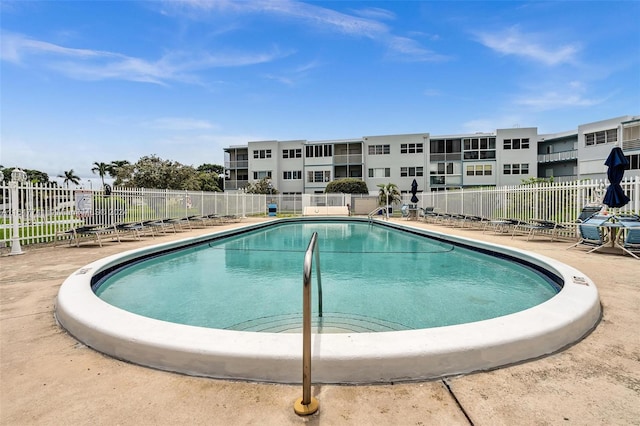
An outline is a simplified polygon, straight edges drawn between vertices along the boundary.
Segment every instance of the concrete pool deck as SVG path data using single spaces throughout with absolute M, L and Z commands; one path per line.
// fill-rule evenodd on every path
M 135 241 L 92 245 L 25 248 L 25 255 L 0 257 L 0 424 L 217 424 L 285 425 L 290 424 L 389 424 L 498 425 L 529 424 L 624 425 L 640 423 L 640 262 L 628 256 L 603 252 L 587 254 L 581 249 L 565 250 L 571 243 L 538 238 L 532 241 L 473 230 L 411 222 L 407 224 L 532 251 L 561 261 L 580 270 L 597 284 L 603 308 L 603 317 L 596 329 L 583 340 L 561 352 L 533 361 L 491 371 L 427 382 L 363 386 L 318 385 L 311 388 L 320 403 L 319 413 L 307 418 L 298 417 L 293 411 L 293 402 L 302 395 L 300 386 L 235 382 L 192 377 L 149 369 L 107 357 L 80 344 L 57 325 L 52 313 L 58 288 L 68 275 L 91 261 L 132 248 L 213 232 L 224 228 L 213 227 Z M 267 219 L 246 219 L 252 222 Z

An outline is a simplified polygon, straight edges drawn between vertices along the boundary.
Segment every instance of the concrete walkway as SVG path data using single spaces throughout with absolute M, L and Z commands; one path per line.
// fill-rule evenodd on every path
M 313 385 L 312 391 L 321 403 L 319 412 L 305 419 L 294 414 L 293 403 L 301 394 L 301 386 L 234 382 L 184 376 L 150 369 L 110 358 L 85 347 L 58 326 L 53 316 L 56 293 L 63 280 L 78 268 L 96 259 L 128 249 L 216 231 L 223 227 L 213 227 L 135 241 L 92 245 L 27 248 L 22 256 L 0 256 L 0 425 L 177 425 L 294 425 L 298 424 L 359 425 L 640 425 L 640 261 L 619 254 L 601 253 L 586 254 L 583 250 L 567 250 L 568 242 L 552 242 L 542 238 L 531 241 L 504 235 L 484 234 L 480 231 L 409 222 L 413 225 L 530 250 L 562 261 L 581 270 L 597 284 L 603 308 L 603 318 L 595 330 L 581 341 L 563 351 L 544 358 L 491 371 L 427 382 L 364 386 Z

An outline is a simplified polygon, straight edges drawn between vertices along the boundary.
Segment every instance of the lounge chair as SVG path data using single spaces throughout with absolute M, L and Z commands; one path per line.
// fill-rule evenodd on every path
M 524 223 L 513 226 L 512 238 L 518 233 L 527 234 L 527 240 L 534 239 L 536 234 L 546 234 L 550 236 L 551 241 L 558 237 L 560 231 L 567 228 L 563 225 L 553 221 L 536 219 L 532 219 L 529 223 Z
M 488 221 L 489 223 L 489 219 L 480 216 L 472 215 L 464 215 L 464 220 L 462 224 L 463 227 L 465 227 L 465 224 L 469 224 L 470 229 L 471 228 L 477 228 L 484 229 L 485 226 Z
M 150 228 L 158 230 L 163 233 L 166 233 L 166 230 L 169 229 L 173 230 L 173 232 L 177 232 L 176 226 L 173 222 L 168 219 L 155 219 L 142 222 L 143 226 L 150 227 Z
M 593 216 L 581 223 L 577 224 L 579 235 L 579 241 L 566 249 L 569 249 L 574 247 L 583 246 L 591 249 L 587 252 L 590 253 L 595 251 L 608 244 L 601 226 L 611 218 L 608 216 L 599 216 Z
M 142 221 L 138 222 L 129 222 L 116 224 L 115 226 L 118 232 L 119 232 L 124 236 L 133 235 L 136 239 L 140 240 L 142 235 L 149 233 L 155 238 L 155 233 L 153 227 L 148 226 Z
M 624 231 L 624 237 L 622 243 L 622 248 L 623 252 L 630 254 L 633 258 L 640 259 L 634 252 L 640 253 L 640 221 L 630 221 L 621 221 Z
M 484 233 L 488 230 L 493 229 L 494 233 L 509 233 L 516 226 L 527 224 L 527 222 L 518 219 L 508 218 L 501 218 L 499 219 L 489 220 L 485 222 L 483 233 Z
M 601 205 L 585 205 L 581 211 L 579 216 L 576 221 L 577 223 L 581 223 L 585 221 L 591 217 L 596 215 L 601 211 L 602 207 Z
M 75 243 L 76 247 L 79 247 L 81 240 L 86 239 L 91 239 L 102 247 L 102 236 L 109 236 L 113 239 L 114 238 L 120 243 L 121 241 L 117 229 L 115 225 L 104 226 L 100 225 L 86 225 L 74 228 L 62 232 L 56 233 L 56 238 L 54 242 L 54 247 L 57 242 L 57 236 L 63 236 L 69 240 L 69 245 Z

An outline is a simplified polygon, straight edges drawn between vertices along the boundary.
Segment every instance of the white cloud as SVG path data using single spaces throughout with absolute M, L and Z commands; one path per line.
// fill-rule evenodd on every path
M 589 94 L 589 89 L 583 82 L 574 80 L 566 83 L 554 85 L 548 84 L 543 88 L 536 87 L 530 89 L 525 93 L 517 97 L 513 102 L 517 105 L 527 107 L 536 111 L 544 111 L 570 107 L 588 107 L 600 104 L 609 98 L 601 98 Z
M 516 100 L 516 104 L 531 107 L 537 111 L 557 109 L 567 107 L 584 107 L 593 106 L 602 103 L 605 99 L 590 99 L 585 97 L 579 93 L 575 93 L 568 91 L 563 92 L 557 91 L 548 91 L 535 96 L 528 96 L 522 97 Z
M 421 46 L 418 41 L 393 34 L 391 28 L 379 20 L 395 20 L 395 16 L 392 12 L 379 8 L 367 8 L 354 11 L 353 15 L 339 12 L 313 4 L 295 1 L 283 0 L 267 1 L 263 0 L 251 1 L 224 1 L 186 0 L 178 3 L 171 1 L 165 3 L 166 7 L 174 7 L 179 6 L 182 12 L 190 13 L 194 10 L 219 14 L 224 12 L 242 14 L 270 14 L 291 19 L 295 23 L 303 23 L 332 32 L 338 32 L 349 36 L 369 38 L 378 42 L 390 49 L 394 58 L 403 56 L 407 59 L 426 61 L 436 61 L 444 59 L 444 56 L 436 54 Z M 196 19 L 203 19 L 199 14 Z
M 289 54 L 274 48 L 269 52 L 250 53 L 242 52 L 228 52 L 213 54 L 206 52 L 170 52 L 154 61 L 105 51 L 71 48 L 33 39 L 17 34 L 3 33 L 2 42 L 2 60 L 22 64 L 31 61 L 37 66 L 47 67 L 71 78 L 86 80 L 105 80 L 109 79 L 145 82 L 165 85 L 172 81 L 179 81 L 189 83 L 200 83 L 197 72 L 220 67 L 237 67 L 269 62 Z
M 379 8 L 373 7 L 369 7 L 371 8 L 366 8 L 362 9 L 354 10 L 354 14 L 370 19 L 389 20 L 395 20 L 397 15 L 393 12 L 386 9 Z
M 580 47 L 576 44 L 564 44 L 552 41 L 544 40 L 545 36 L 534 33 L 523 33 L 516 27 L 512 27 L 504 31 L 495 33 L 483 32 L 477 34 L 478 41 L 487 47 L 505 55 L 514 55 L 540 62 L 546 65 L 552 66 L 564 63 L 571 63 L 575 62 L 576 54 L 580 51 Z

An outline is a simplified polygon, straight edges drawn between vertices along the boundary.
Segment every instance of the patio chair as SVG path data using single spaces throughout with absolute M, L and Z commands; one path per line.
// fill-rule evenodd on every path
M 536 234 L 548 234 L 552 242 L 558 236 L 560 231 L 566 229 L 565 226 L 556 222 L 547 220 L 532 219 L 529 223 L 518 224 L 513 226 L 512 238 L 518 233 L 522 233 L 527 235 L 527 240 L 534 239 Z
M 142 221 L 138 222 L 131 222 L 119 223 L 115 225 L 117 231 L 121 233 L 125 237 L 131 234 L 135 239 L 140 240 L 143 235 L 150 233 L 152 237 L 155 237 L 155 233 L 153 227 L 148 226 Z
M 434 208 L 435 207 L 426 207 L 424 208 L 418 208 L 418 216 L 420 220 L 426 221 L 429 212 L 433 212 Z
M 153 219 L 151 220 L 147 220 L 142 222 L 143 226 L 148 227 L 152 229 L 156 229 L 163 233 L 166 233 L 166 230 L 169 229 L 175 233 L 177 230 L 175 224 L 168 219 Z
M 518 219 L 508 218 L 500 218 L 486 221 L 484 226 L 483 233 L 485 233 L 492 228 L 495 234 L 503 234 L 507 233 L 511 230 L 516 226 L 528 223 Z
M 465 227 L 467 223 L 468 225 L 469 223 L 469 228 L 475 228 L 484 229 L 484 228 L 489 220 L 489 219 L 480 216 L 472 215 L 462 215 L 464 218 L 462 222 L 462 227 Z
M 403 204 L 400 209 L 401 211 L 402 218 L 406 220 L 409 220 L 409 205 L 405 204 Z
M 590 253 L 608 244 L 601 226 L 611 218 L 608 216 L 601 216 L 593 216 L 581 223 L 577 224 L 579 235 L 579 241 L 566 249 L 580 246 L 584 246 L 591 249 L 586 253 Z
M 637 221 L 621 221 L 624 231 L 624 238 L 621 246 L 623 251 L 629 254 L 636 259 L 640 259 L 634 252 L 640 253 L 640 221 L 636 220 Z
M 54 242 L 54 247 L 57 243 L 57 236 L 64 236 L 69 239 L 69 245 L 75 243 L 76 247 L 79 247 L 81 240 L 86 239 L 91 239 L 102 247 L 102 236 L 109 236 L 116 239 L 120 244 L 121 241 L 117 229 L 115 225 L 106 226 L 96 225 L 86 225 L 74 228 L 65 231 L 56 233 L 56 238 Z
M 585 205 L 582 209 L 576 221 L 577 223 L 581 223 L 585 221 L 591 217 L 596 215 L 602 210 L 602 206 L 600 205 Z

